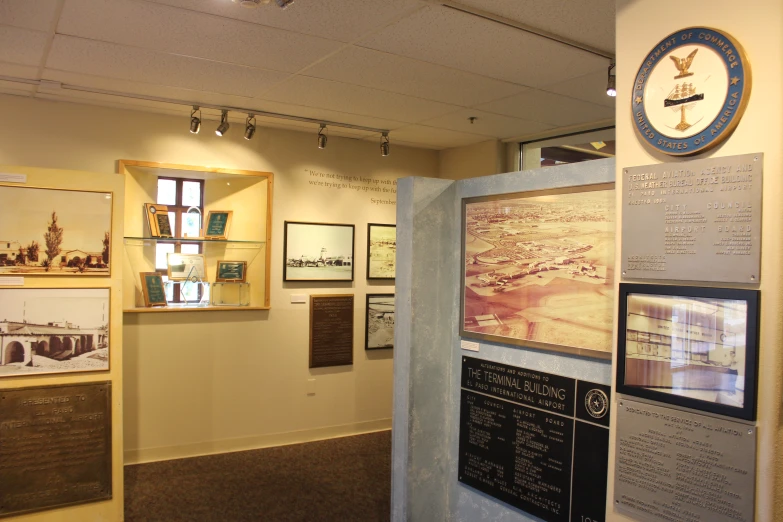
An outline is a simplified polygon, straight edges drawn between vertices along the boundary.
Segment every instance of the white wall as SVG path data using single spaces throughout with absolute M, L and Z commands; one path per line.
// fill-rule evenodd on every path
M 457 180 L 496 174 L 506 171 L 505 165 L 506 161 L 506 144 L 495 139 L 471 145 L 443 150 L 440 153 L 440 178 Z

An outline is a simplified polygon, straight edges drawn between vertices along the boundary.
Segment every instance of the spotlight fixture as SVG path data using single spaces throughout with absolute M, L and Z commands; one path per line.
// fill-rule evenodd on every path
M 247 115 L 246 123 L 246 127 L 244 137 L 246 140 L 250 140 L 254 136 L 256 129 L 255 121 L 255 117 L 252 113 Z
M 294 3 L 295 0 L 275 0 L 277 4 L 280 8 L 285 9 L 290 5 Z
M 322 123 L 319 129 L 317 141 L 319 150 L 320 149 L 324 149 L 326 147 L 327 141 L 327 137 L 324 133 L 326 129 L 326 125 Z
M 190 132 L 194 134 L 198 134 L 200 130 L 201 124 L 201 112 L 199 106 L 193 106 L 191 111 L 190 128 Z M 195 114 L 198 113 L 198 115 Z
M 617 64 L 613 63 L 608 66 L 608 73 L 606 94 L 611 97 L 616 97 L 617 93 L 616 88 L 616 74 L 614 74 L 614 70 Z
M 221 110 L 221 120 L 219 125 L 215 132 L 217 136 L 223 136 L 228 130 L 230 126 L 227 120 L 227 116 L 228 112 L 227 110 Z
M 390 150 L 390 141 L 387 132 L 383 132 L 381 137 L 380 144 L 381 154 L 383 158 L 389 156 Z

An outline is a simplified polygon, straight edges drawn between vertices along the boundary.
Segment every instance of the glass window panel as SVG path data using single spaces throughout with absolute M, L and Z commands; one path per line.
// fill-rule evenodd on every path
M 198 254 L 199 252 L 199 245 L 197 244 L 182 244 L 181 247 L 181 253 L 188 254 Z
M 184 206 L 194 206 L 201 207 L 201 183 L 190 181 L 183 181 L 182 204 Z
M 175 250 L 175 244 L 159 243 L 156 246 L 156 269 L 167 269 L 167 253 L 173 253 Z
M 166 299 L 170 304 L 174 299 L 174 290 L 175 284 L 167 283 L 169 284 L 164 284 L 164 287 L 166 295 Z M 162 280 L 166 283 L 168 282 L 168 276 L 162 276 Z
M 158 179 L 157 203 L 165 205 L 176 205 L 176 180 L 168 179 Z
M 195 212 L 182 214 L 181 232 L 181 237 L 195 237 L 199 236 L 200 226 L 200 215 Z
M 179 230 L 177 230 L 176 213 L 174 212 L 168 212 L 169 222 L 170 226 L 172 229 L 172 234 L 176 237 L 181 237 L 181 234 Z
M 182 294 L 187 302 L 199 302 L 199 289 L 200 285 L 198 283 L 189 282 L 185 283 L 181 283 L 180 285 L 182 288 Z

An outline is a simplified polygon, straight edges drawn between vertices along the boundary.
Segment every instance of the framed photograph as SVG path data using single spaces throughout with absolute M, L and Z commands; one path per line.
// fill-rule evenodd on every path
M 109 276 L 111 267 L 111 241 L 113 196 L 112 192 L 101 192 L 0 185 L 0 275 L 16 274 L 26 276 Z
M 146 307 L 163 306 L 167 306 L 166 294 L 162 277 L 158 272 L 141 272 L 140 276 L 144 301 Z
M 229 230 L 233 213 L 233 211 L 209 211 L 206 222 L 205 230 L 204 234 L 207 239 L 228 239 Z
M 758 353 L 758 313 L 759 291 L 753 290 L 631 284 L 620 284 L 618 337 L 617 392 L 670 404 L 746 420 L 755 420 Z
M 369 223 L 368 228 L 367 253 L 367 279 L 395 279 L 396 248 L 396 225 L 384 224 L 377 224 Z
M 467 199 L 463 200 L 462 254 L 463 252 L 460 336 L 609 359 L 612 351 L 614 275 L 615 217 L 614 183 L 607 183 Z
M 204 254 L 195 254 L 167 253 L 167 274 L 170 281 L 189 281 L 193 282 L 206 281 L 206 262 Z
M 110 359 L 110 288 L 15 288 L 11 289 L 0 289 L 0 377 L 4 377 L 92 371 L 108 371 Z
M 216 282 L 246 282 L 247 261 L 217 261 L 216 278 Z
M 153 203 L 145 203 L 145 213 L 146 213 L 149 225 L 151 237 L 155 237 L 170 238 L 174 236 L 170 224 L 167 206 Z
M 366 350 L 394 348 L 395 307 L 395 294 L 368 294 L 366 303 L 365 346 Z
M 354 237 L 355 227 L 351 224 L 335 224 L 296 222 L 285 221 L 284 226 L 284 281 L 354 281 Z

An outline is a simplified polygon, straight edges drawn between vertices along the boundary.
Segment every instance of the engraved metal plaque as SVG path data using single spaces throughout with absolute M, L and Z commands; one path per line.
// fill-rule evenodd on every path
M 760 277 L 761 217 L 763 153 L 703 159 L 680 163 L 668 163 L 623 169 L 622 204 L 622 276 L 626 279 L 660 279 L 752 283 L 758 282 Z
M 338 295 L 312 295 L 310 310 L 310 368 L 349 365 L 353 364 L 354 295 L 336 294 Z
M 111 382 L 99 382 L 86 384 L 0 390 L 0 517 L 14 515 L 112 498 L 111 401 Z
M 754 515 L 756 441 L 756 426 L 656 406 L 625 399 L 618 401 L 617 415 L 614 505 L 616 509 L 638 520 L 657 522 L 753 522 Z

